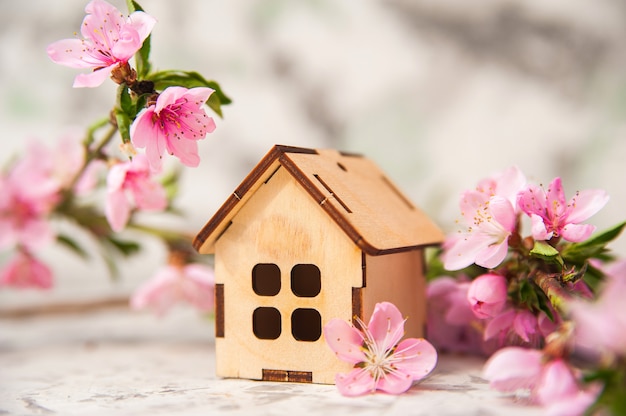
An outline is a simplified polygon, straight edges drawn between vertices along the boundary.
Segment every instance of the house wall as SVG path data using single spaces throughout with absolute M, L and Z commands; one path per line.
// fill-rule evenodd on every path
M 386 301 L 393 302 L 407 319 L 405 325 L 406 337 L 423 337 L 426 314 L 426 304 L 423 250 L 412 251 L 378 256 L 365 255 L 365 286 L 362 290 L 363 313 L 366 324 L 373 311 L 376 303 Z
M 280 168 L 266 183 L 262 185 L 234 218 L 230 226 L 216 243 L 216 283 L 224 283 L 224 338 L 216 338 L 217 376 L 262 379 L 262 369 L 312 372 L 315 383 L 334 383 L 334 374 L 351 370 L 349 365 L 337 359 L 321 336 L 317 341 L 296 341 L 291 332 L 291 312 L 297 308 L 314 308 L 321 314 L 323 327 L 331 318 L 352 319 L 352 287 L 360 287 L 362 283 L 362 253 L 284 169 Z M 321 290 L 318 296 L 310 298 L 298 297 L 292 293 L 290 273 L 294 264 L 316 264 L 321 271 Z M 258 339 L 252 331 L 252 316 L 255 309 L 262 306 L 279 308 L 282 319 L 282 333 L 276 340 Z M 256 263 L 275 263 L 281 270 L 281 290 L 274 296 L 259 296 L 253 291 L 251 273 Z

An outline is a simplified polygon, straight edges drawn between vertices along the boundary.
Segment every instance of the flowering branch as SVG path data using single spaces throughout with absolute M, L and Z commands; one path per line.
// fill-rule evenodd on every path
M 142 212 L 172 213 L 178 178 L 178 172 L 162 175 L 163 157 L 174 156 L 187 167 L 199 166 L 197 143 L 217 127 L 213 119 L 207 115 L 206 107 L 222 118 L 222 106 L 231 102 L 218 83 L 207 79 L 195 71 L 173 70 L 153 71 L 150 59 L 151 33 L 157 22 L 134 0 L 126 0 L 129 15 L 125 16 L 105 0 L 92 0 L 85 7 L 86 15 L 80 29 L 80 37 L 52 42 L 47 49 L 49 57 L 58 64 L 91 71 L 76 76 L 73 86 L 77 88 L 93 88 L 102 85 L 109 77 L 117 86 L 116 98 L 107 115 L 87 127 L 84 138 L 68 137 L 50 150 L 36 143 L 29 148 L 28 153 L 0 172 L 0 183 L 5 193 L 0 200 L 0 250 L 13 250 L 14 258 L 0 270 L 0 286 L 19 288 L 50 288 L 53 284 L 52 270 L 33 255 L 36 249 L 56 241 L 85 259 L 90 255 L 72 236 L 55 231 L 55 220 L 68 220 L 96 241 L 113 276 L 117 271 L 117 255 L 128 256 L 140 251 L 139 243 L 120 234 L 123 230 L 131 230 L 159 239 L 171 252 L 170 263 L 164 270 L 176 278 L 167 285 L 146 283 L 143 290 L 160 290 L 161 295 L 144 296 L 140 290 L 136 296 L 158 301 L 161 313 L 175 299 L 186 300 L 206 311 L 207 302 L 197 302 L 197 297 L 212 298 L 212 271 L 193 266 L 197 260 L 191 248 L 191 238 L 186 232 L 156 228 L 138 222 L 135 214 Z M 132 302 L 134 306 L 150 307 L 150 302 Z M 184 290 L 192 286 L 201 292 Z
M 608 203 L 608 195 L 602 190 L 578 191 L 572 199 L 566 201 L 560 177 L 555 178 L 546 189 L 526 182 L 524 175 L 515 167 L 481 182 L 475 189 L 463 193 L 460 205 L 467 228 L 445 240 L 441 254 L 431 262 L 441 276 L 430 283 L 429 335 L 437 348 L 452 351 L 471 351 L 490 356 L 484 368 L 484 376 L 494 388 L 504 391 L 526 390 L 534 402 L 546 408 L 550 415 L 580 415 L 588 409 L 602 408 L 614 414 L 625 414 L 626 405 L 617 392 L 626 390 L 626 337 L 626 315 L 615 294 L 626 288 L 626 261 L 616 261 L 606 246 L 621 234 L 626 222 L 592 236 L 595 226 L 583 223 Z M 524 236 L 522 226 L 529 223 L 531 234 Z M 462 338 L 449 336 L 462 333 Z

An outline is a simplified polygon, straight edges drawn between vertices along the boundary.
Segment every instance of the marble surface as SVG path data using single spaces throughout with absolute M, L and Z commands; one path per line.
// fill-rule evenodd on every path
M 479 358 L 443 355 L 432 375 L 402 396 L 379 394 L 356 398 L 347 398 L 340 395 L 334 386 L 264 382 L 215 378 L 214 369 L 213 322 L 181 309 L 160 320 L 149 314 L 131 312 L 123 308 L 77 314 L 66 314 L 35 316 L 24 318 L 0 316 L 0 415 L 204 415 L 209 414 L 258 415 L 323 414 L 395 415 L 540 415 L 540 409 L 531 406 L 522 398 L 493 391 L 480 376 L 483 361 Z

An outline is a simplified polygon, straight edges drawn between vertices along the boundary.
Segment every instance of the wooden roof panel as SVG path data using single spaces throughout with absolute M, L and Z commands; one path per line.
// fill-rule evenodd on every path
M 203 253 L 211 253 L 215 242 L 224 231 L 236 213 L 263 182 L 269 179 L 279 166 L 283 166 L 352 240 L 368 254 L 375 255 L 411 249 L 417 247 L 437 244 L 443 241 L 443 234 L 437 226 L 397 188 L 371 160 L 357 155 L 341 153 L 335 150 L 322 149 L 318 150 L 280 146 L 274 146 L 200 232 L 194 241 L 194 248 Z

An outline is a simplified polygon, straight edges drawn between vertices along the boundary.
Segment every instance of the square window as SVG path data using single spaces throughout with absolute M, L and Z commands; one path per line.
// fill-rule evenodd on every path
M 279 311 L 272 307 L 258 307 L 253 313 L 253 331 L 256 337 L 260 339 L 266 339 L 273 340 L 278 338 L 281 333 L 281 316 Z
M 295 339 L 299 341 L 310 341 L 308 342 L 316 341 L 320 338 L 322 333 L 321 316 L 317 310 L 308 308 L 299 308 L 294 310 L 291 316 L 292 334 Z
M 252 288 L 257 295 L 264 296 L 275 296 L 280 292 L 281 286 L 281 275 L 280 268 L 275 264 L 261 263 L 254 266 L 252 272 Z
M 321 292 L 321 276 L 319 268 L 313 264 L 296 264 L 291 271 L 291 289 L 294 294 L 299 297 L 315 297 Z

